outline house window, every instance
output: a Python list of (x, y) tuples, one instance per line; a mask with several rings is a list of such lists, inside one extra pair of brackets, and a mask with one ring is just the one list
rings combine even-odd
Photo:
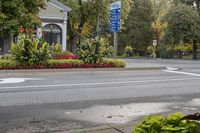
[(58, 44), (56, 43), (62, 44), (62, 31), (60, 27), (58, 25), (54, 24), (49, 24), (45, 26), (43, 32), (43, 37), (45, 41), (51, 45), (54, 44)]

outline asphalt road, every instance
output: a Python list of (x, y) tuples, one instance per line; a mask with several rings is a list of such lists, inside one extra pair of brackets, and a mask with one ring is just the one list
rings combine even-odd
[[(138, 65), (142, 64), (146, 66), (151, 65), (160, 65), (164, 66), (177, 67), (182, 68), (178, 71), (165, 70), (125, 71), (86, 71), (68, 72), (18, 73), (0, 73), (0, 128), (2, 133), (11, 132), (25, 133), (30, 132), (49, 132), (87, 128), (104, 125), (111, 125), (133, 123), (137, 121), (146, 115), (151, 114), (174, 112), (180, 111), (186, 114), (198, 112), (200, 109), (200, 67), (199, 62), (194, 62), (193, 66), (189, 61), (183, 62), (170, 61), (163, 63), (159, 63), (165, 61), (151, 61), (149, 62), (138, 60)], [(131, 65), (135, 64), (134, 60), (128, 60), (130, 66)]]

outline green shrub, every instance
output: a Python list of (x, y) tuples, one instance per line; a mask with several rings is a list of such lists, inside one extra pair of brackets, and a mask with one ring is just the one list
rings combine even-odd
[(107, 57), (112, 56), (113, 50), (113, 49), (110, 45), (109, 47), (109, 42), (104, 38), (105, 39), (101, 38), (97, 41), (93, 39), (87, 39), (82, 43), (81, 44), (77, 50), (77, 54), (80, 58), (82, 60), (86, 63), (92, 64), (95, 63), (99, 62), (103, 57)]
[(57, 56), (73, 56), (75, 55), (71, 52), (67, 51), (64, 51), (60, 53), (51, 53), (51, 55), (52, 57)]
[(200, 59), (200, 49), (198, 49), (197, 52), (198, 59)]
[(74, 54), (72, 52), (68, 51), (62, 51), (62, 46), (59, 44), (55, 44), (57, 45), (54, 45), (50, 47), (51, 49), (51, 57), (54, 58), (56, 56), (73, 56)]
[(172, 58), (172, 56), (170, 56), (169, 52), (165, 49), (161, 49), (160, 54), (159, 52), (159, 57), (164, 59), (168, 58)]
[(13, 60), (14, 59), (12, 55), (10, 54), (6, 54), (2, 55), (1, 59), (4, 60)]
[(16, 61), (23, 65), (37, 65), (47, 61), (50, 57), (50, 52), (48, 44), (45, 42), (41, 42), (41, 41), (30, 36), (21, 36), (19, 41), (11, 46), (11, 53)]
[(118, 59), (103, 59), (101, 62), (104, 64), (113, 64), (113, 66), (117, 68), (121, 68), (126, 67), (126, 63), (122, 60)]
[(48, 60), (46, 64), (45, 62), (44, 65), (46, 65), (52, 67), (56, 65), (70, 64), (71, 65), (80, 65), (84, 64), (84, 62), (80, 60), (74, 59), (68, 59), (66, 60)]
[(54, 54), (61, 54), (62, 52), (62, 48), (61, 44), (56, 44), (51, 46), (52, 52)]
[(154, 116), (150, 116), (146, 117), (143, 121), (139, 123), (135, 126), (134, 127), (133, 133), (200, 133), (200, 123), (195, 121), (182, 120), (181, 118), (183, 118), (183, 114), (179, 113), (175, 113), (177, 114), (171, 114), (166, 117), (162, 115)]
[(13, 68), (19, 65), (16, 61), (12, 60), (0, 60), (0, 68), (3, 69), (9, 68)]
[(99, 39), (100, 49), (99, 47), (100, 58), (107, 57), (112, 57), (113, 56), (114, 48), (112, 46), (111, 47), (107, 38), (101, 38)]
[(75, 55), (71, 52), (69, 51), (65, 51), (61, 53), (63, 54), (61, 55), (71, 56)]
[(133, 55), (133, 48), (130, 46), (126, 46), (125, 48), (124, 55), (128, 57), (134, 56)]
[(156, 58), (157, 54), (156, 56), (156, 47), (154, 46), (149, 46), (147, 49), (147, 51), (150, 57), (155, 58)]
[(162, 44), (158, 45), (158, 46), (156, 50), (156, 52), (159, 58), (163, 58), (164, 59), (169, 58), (173, 58), (173, 53), (172, 53), (168, 51), (168, 47), (166, 45)]

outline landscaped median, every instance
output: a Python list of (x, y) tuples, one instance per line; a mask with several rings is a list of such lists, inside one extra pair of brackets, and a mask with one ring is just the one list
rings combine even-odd
[(105, 59), (98, 63), (94, 64), (87, 64), (82, 61), (78, 59), (66, 59), (58, 60), (52, 59), (50, 60), (49, 60), (45, 63), (43, 63), (39, 65), (19, 65), (21, 64), (14, 60), (0, 60), (0, 70), (7, 70), (24, 69), (63, 69), (80, 68), (122, 68), (126, 66), (126, 63), (124, 61), (116, 59), (108, 59), (110, 60)]
[(56, 44), (51, 46), (42, 40), (34, 37), (34, 35), (26, 33), (25, 34), (21, 33), (20, 35), (20, 39), (16, 43), (12, 44), (11, 49), (9, 54), (5, 55), (2, 56), (0, 60), (0, 70), (31, 69), (60, 69), (83, 68), (122, 68), (126, 66), (126, 64), (124, 61), (117, 59), (103, 59), (106, 57), (110, 57), (111, 54), (112, 56), (112, 49), (109, 45), (107, 41), (103, 39), (97, 40), (92, 39), (88, 39), (81, 44), (77, 50), (77, 55), (74, 54), (68, 51), (63, 51), (60, 44)]

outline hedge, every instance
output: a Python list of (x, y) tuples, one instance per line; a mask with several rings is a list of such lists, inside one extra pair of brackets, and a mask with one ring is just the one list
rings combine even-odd
[(82, 61), (77, 59), (63, 59), (59, 60), (51, 59), (53, 60), (48, 60), (47, 62), (40, 65), (20, 65), (17, 61), (13, 60), (0, 60), (0, 68), (1, 70), (8, 69), (58, 69), (75, 68), (121, 68), (126, 66), (126, 63), (124, 61), (112, 59), (113, 60), (102, 60), (101, 62), (94, 64), (86, 64)]
[(126, 67), (126, 62), (122, 61), (124, 60), (116, 59), (105, 59), (101, 61), (103, 64), (111, 64), (114, 66), (112, 67), (121, 68)]
[(0, 69), (6, 69), (13, 68), (19, 66), (19, 65), (16, 61), (12, 60), (0, 60)]
[(57, 69), (61, 68), (59, 69), (64, 68), (80, 68), (78, 67), (84, 64), (84, 62), (83, 61), (75, 59), (70, 59), (56, 60), (52, 59), (54, 60), (50, 60), (45, 64), (43, 64), (49, 68), (53, 68)]

